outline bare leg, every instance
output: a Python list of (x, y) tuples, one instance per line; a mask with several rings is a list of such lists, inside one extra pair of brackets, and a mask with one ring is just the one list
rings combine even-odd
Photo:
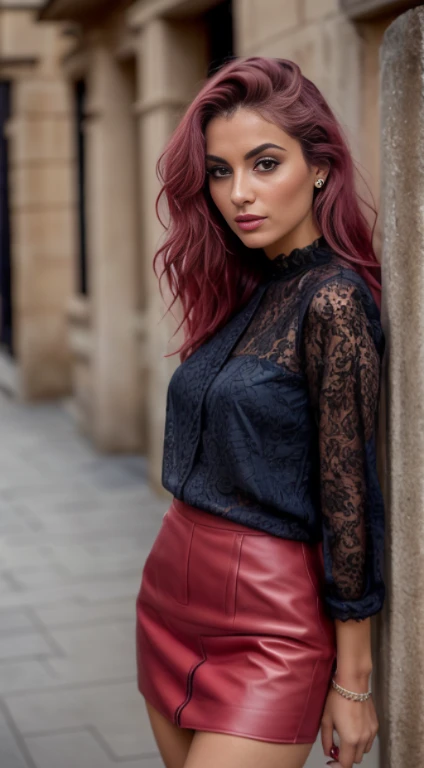
[(266, 742), (248, 738), (218, 733), (196, 731), (185, 763), (184, 768), (246, 768), (299, 768), (303, 768), (314, 744), (282, 744)]
[(152, 729), (159, 751), (166, 768), (183, 768), (193, 737), (195, 731), (180, 728), (174, 725), (155, 709), (146, 700), (145, 702)]

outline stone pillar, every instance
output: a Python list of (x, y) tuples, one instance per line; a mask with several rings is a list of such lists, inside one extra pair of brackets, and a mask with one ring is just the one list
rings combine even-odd
[[(182, 340), (181, 334), (168, 345), (177, 325), (170, 314), (163, 320), (168, 297), (165, 282), (163, 284), (165, 303), (161, 300), (157, 279), (153, 271), (153, 258), (163, 231), (155, 213), (155, 203), (159, 188), (156, 172), (156, 162), (178, 120), (206, 74), (207, 68), (205, 33), (200, 24), (164, 20), (154, 18), (139, 28), (138, 41), (139, 100), (136, 108), (139, 119), (139, 181), (143, 203), (142, 218), (142, 285), (143, 305), (139, 320), (140, 327), (144, 333), (141, 351), (148, 382), (147, 400), (148, 404), (148, 451), (150, 480), (158, 492), (162, 490), (161, 479), (166, 393), (170, 376), (179, 362), (179, 356), (164, 359), (165, 355), (178, 348)], [(174, 307), (174, 314), (178, 312), (178, 307)]]
[(123, 70), (117, 62), (106, 35), (100, 32), (92, 40), (88, 78), (88, 93), (86, 115), (87, 164), (86, 168), (89, 276), (89, 299), (92, 337), (91, 366), (92, 379), (91, 434), (97, 447), (106, 451), (136, 451), (142, 449), (142, 393), (139, 380), (135, 329), (134, 322), (138, 304), (137, 271), (137, 227), (138, 205), (134, 150), (136, 145), (135, 137), (132, 96)]
[(423, 315), (424, 293), (424, 219), (423, 215), (424, 171), (422, 158), (424, 151), (424, 8), (412, 10), (399, 17), (386, 31), (381, 52), (382, 78), (382, 157), (383, 253), (383, 321), (389, 349), (386, 371), (387, 410), (387, 465), (386, 498), (388, 505), (386, 558), (387, 602), (380, 617), (380, 638), (379, 675), (381, 694), (379, 705), (381, 768), (405, 768), (424, 765), (424, 598), (424, 486), (422, 481), (424, 449), (424, 334)]
[[(380, 49), (384, 33), (394, 18), (385, 16), (381, 19), (361, 24), (362, 51), (361, 86), (361, 121), (359, 138), (360, 143), (361, 175), (371, 191), (378, 211), (380, 207), (380, 137), (381, 133), (380, 118)], [(381, 240), (382, 236), (381, 227), (381, 218), (378, 216), (374, 234), (373, 243), (377, 256), (381, 261)], [(365, 185), (361, 185), (360, 192), (369, 202), (373, 202), (370, 198)], [(374, 216), (369, 210), (365, 210), (365, 214), (372, 225), (374, 225)]]
[(54, 25), (39, 28), (30, 9), (11, 9), (0, 12), (1, 42), (1, 62), (12, 82), (12, 116), (8, 126), (11, 239), (13, 334), (16, 368), (16, 395), (23, 400), (45, 399), (68, 394), (71, 384), (71, 365), (64, 308), (72, 292), (73, 280), (73, 242), (72, 217), (74, 202), (72, 183), (73, 148), (72, 143), (72, 106), (68, 87), (60, 70), (59, 59), (66, 49), (61, 41), (59, 28)]

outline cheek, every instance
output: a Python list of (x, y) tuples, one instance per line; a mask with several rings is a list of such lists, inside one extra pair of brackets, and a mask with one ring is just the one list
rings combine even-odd
[(286, 167), (282, 173), (275, 177), (270, 184), (267, 184), (263, 191), (267, 198), (270, 204), (280, 205), (283, 203), (287, 206), (300, 202), (303, 198), (307, 198), (310, 192), (307, 179), (303, 173), (297, 169), (291, 169)]

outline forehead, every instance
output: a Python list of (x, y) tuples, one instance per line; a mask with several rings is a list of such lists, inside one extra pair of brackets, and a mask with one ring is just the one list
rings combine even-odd
[(295, 142), (286, 132), (274, 123), (270, 122), (254, 111), (244, 108), (240, 108), (230, 116), (221, 115), (213, 118), (208, 124), (205, 132), (207, 154), (242, 156), (255, 147), (268, 142), (277, 144), (289, 150)]

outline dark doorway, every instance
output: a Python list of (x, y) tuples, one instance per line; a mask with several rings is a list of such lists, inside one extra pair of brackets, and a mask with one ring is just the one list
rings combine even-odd
[(0, 299), (1, 303), (0, 314), (0, 342), (13, 356), (12, 309), (12, 280), (11, 257), (10, 226), (9, 190), (8, 165), (8, 143), (5, 128), (10, 117), (11, 103), (11, 82), (0, 80)]
[(87, 264), (87, 240), (86, 209), (85, 156), (86, 158), (84, 123), (85, 117), (86, 85), (84, 80), (80, 80), (75, 83), (76, 127), (77, 167), (77, 194), (78, 237), (79, 255), (77, 266), (77, 292), (86, 296), (89, 291)]
[(213, 74), (221, 68), (221, 66), (234, 56), (232, 3), (231, 0), (223, 0), (225, 1), (210, 9), (205, 15), (206, 26), (207, 24), (209, 49), (208, 56), (209, 60), (208, 77)]

